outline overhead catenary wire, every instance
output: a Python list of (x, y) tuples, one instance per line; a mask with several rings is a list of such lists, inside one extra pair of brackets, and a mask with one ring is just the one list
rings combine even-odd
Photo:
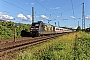
[[(31, 12), (23, 8), (11, 3), (5, 0), (0, 0), (11, 5), (23, 10), (31, 13)], [(72, 0), (71, 0), (72, 8), (72, 9), (67, 10), (63, 12), (62, 13), (62, 14), (69, 11), (73, 10), (73, 14), (75, 17), (74, 13), (75, 15), (74, 9), (80, 6), (81, 5), (83, 4), (78, 5), (75, 7), (73, 7), (73, 5)], [(42, 4), (36, 0), (35, 1), (47, 10), (51, 13), (56, 16), (56, 14), (51, 11), (46, 7)]]
[(80, 4), (72, 8), (67, 10), (57, 14), (61, 14), (59, 15), (63, 18), (62, 14), (66, 13), (67, 12), (72, 10), (73, 8), (73, 16), (75, 16), (74, 13), (75, 13), (74, 10), (75, 9), (82, 5), (83, 4)]
[[(71, 9), (65, 11), (60, 13), (61, 15), (61, 13), (65, 13), (72, 10), (72, 8)], [(75, 7), (73, 7), (73, 9), (75, 9), (83, 4), (80, 4)], [(74, 13), (75, 13), (75, 12), (74, 11)]]
[(11, 5), (23, 10), (31, 13), (31, 12), (23, 8), (18, 6), (6, 1), (7, 0), (0, 0)]
[(34, 0), (44, 8), (54, 15), (57, 16), (55, 14), (43, 5), (39, 2), (36, 0)]
[[(73, 17), (75, 17), (74, 13), (73, 2), (72, 0), (71, 1), (72, 10), (73, 12), (72, 11)], [(75, 24), (75, 18), (74, 20), (74, 26)]]
[[(31, 13), (31, 12), (25, 9), (13, 4), (4, 0), (0, 0), (11, 5), (23, 10)], [(34, 0), (47, 10), (56, 16), (55, 13), (52, 12), (47, 8), (39, 2), (36, 0)], [(74, 16), (74, 9), (78, 7), (79, 5), (74, 8), (73, 5), (72, 0), (71, 1), (73, 13)], [(61, 13), (64, 13), (71, 10), (72, 9), (68, 10), (67, 10)], [(80, 3), (80, 5), (81, 5), (81, 4)]]
[(72, 0), (71, 1), (73, 13), (73, 17), (74, 15), (74, 11), (73, 4)]

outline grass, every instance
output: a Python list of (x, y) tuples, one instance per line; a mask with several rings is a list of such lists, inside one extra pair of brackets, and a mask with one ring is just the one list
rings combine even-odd
[(85, 32), (76, 32), (78, 33), (73, 33), (58, 37), (59, 38), (55, 39), (42, 43), (35, 46), (29, 47), (29, 48), (24, 50), (24, 51), (20, 53), (18, 57), (15, 59), (12, 60), (86, 60), (90, 59), (90, 51), (89, 53), (90, 49), (89, 46), (90, 48), (90, 42), (89, 44), (90, 40), (90, 34), (86, 34)]

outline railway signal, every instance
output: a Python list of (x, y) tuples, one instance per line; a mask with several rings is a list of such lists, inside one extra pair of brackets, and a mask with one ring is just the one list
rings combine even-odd
[[(56, 27), (56, 22), (54, 23), (55, 25)], [(54, 20), (56, 20), (55, 18)]]

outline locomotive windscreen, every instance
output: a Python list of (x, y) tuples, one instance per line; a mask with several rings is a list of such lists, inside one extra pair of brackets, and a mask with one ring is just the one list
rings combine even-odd
[(30, 28), (35, 28), (33, 27), (39, 28), (39, 24), (37, 23), (32, 23), (32, 27)]

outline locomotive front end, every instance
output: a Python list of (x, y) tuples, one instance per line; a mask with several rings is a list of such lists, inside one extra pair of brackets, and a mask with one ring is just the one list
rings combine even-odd
[(39, 23), (32, 23), (32, 25), (30, 31), (31, 36), (34, 36), (32, 37), (37, 36), (39, 35)]

